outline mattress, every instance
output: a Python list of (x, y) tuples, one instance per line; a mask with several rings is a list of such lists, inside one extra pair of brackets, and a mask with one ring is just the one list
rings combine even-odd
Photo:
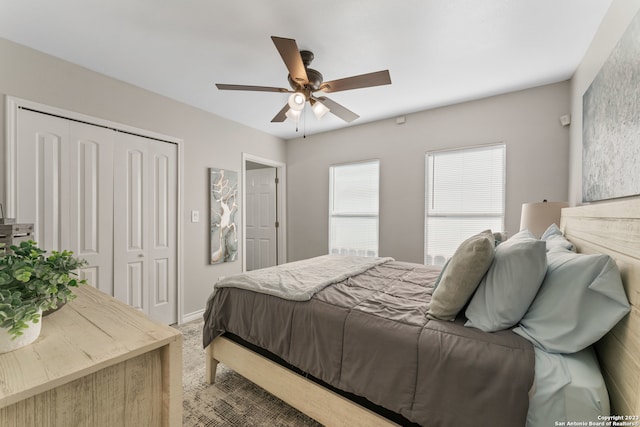
[(412, 422), (432, 427), (445, 426), (477, 426), (479, 418), (495, 426), (525, 426), (529, 399), (528, 393), (533, 383), (534, 371), (534, 348), (529, 342), (508, 330), (492, 333), (464, 327), (465, 318), (452, 322), (427, 319), (426, 315), (439, 269), (416, 264), (390, 261), (324, 288), (307, 301), (291, 301), (274, 296), (231, 287), (219, 288), (207, 304), (202, 344), (207, 345), (216, 337), (227, 332), (237, 336), (276, 355), (297, 368), (343, 391), (354, 394), (401, 415)]
[(527, 427), (538, 427), (558, 425), (565, 425), (569, 422), (574, 422), (578, 425), (590, 425), (587, 423), (602, 421), (598, 417), (610, 415), (609, 397), (596, 355), (592, 347), (588, 347), (582, 351), (571, 354), (558, 354), (548, 353), (537, 348), (535, 350), (535, 390), (531, 398), (527, 420)]

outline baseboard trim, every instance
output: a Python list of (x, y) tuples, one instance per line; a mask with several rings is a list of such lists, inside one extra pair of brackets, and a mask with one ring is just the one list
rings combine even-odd
[(182, 319), (180, 323), (181, 324), (186, 323), (197, 320), (201, 320), (204, 314), (205, 310), (201, 308), (201, 310), (183, 315)]

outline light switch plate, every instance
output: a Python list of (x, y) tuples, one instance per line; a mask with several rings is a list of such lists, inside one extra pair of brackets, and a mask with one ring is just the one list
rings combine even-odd
[(195, 210), (191, 211), (191, 221), (192, 223), (196, 223), (199, 222), (199, 211)]

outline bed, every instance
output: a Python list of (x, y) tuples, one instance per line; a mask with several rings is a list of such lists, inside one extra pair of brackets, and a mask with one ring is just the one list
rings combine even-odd
[[(633, 416), (639, 413), (640, 400), (638, 391), (639, 369), (635, 356), (639, 351), (637, 300), (639, 289), (640, 227), (638, 223), (639, 201), (627, 201), (565, 209), (561, 225), (566, 237), (583, 253), (607, 253), (615, 259), (622, 274), (627, 295), (632, 305), (632, 311), (617, 326), (595, 345), (600, 362), (610, 398), (612, 414)], [(294, 359), (294, 370), (271, 359), (243, 341), (205, 328), (204, 334), (207, 356), (207, 379), (212, 383), (215, 379), (215, 368), (219, 361), (325, 425), (390, 425), (407, 423), (407, 418), (422, 425), (447, 425), (451, 418), (438, 419), (439, 413), (464, 412), (456, 410), (456, 399), (447, 398), (454, 406), (431, 412), (433, 419), (419, 418), (400, 404), (392, 404), (393, 411), (407, 417), (399, 419), (380, 414), (361, 402), (356, 403), (331, 386), (336, 385), (361, 395), (362, 390), (349, 390), (353, 383), (336, 381), (332, 374), (320, 375), (321, 385), (305, 376), (315, 364), (322, 364), (324, 359), (305, 361), (304, 356), (288, 354), (287, 344), (276, 345), (274, 353), (289, 362)], [(511, 391), (500, 390), (500, 384), (515, 388), (520, 396), (533, 396), (533, 349), (530, 343), (508, 330), (489, 334), (462, 326), (465, 320), (452, 322), (432, 321), (426, 323), (430, 332), (445, 332), (450, 336), (487, 340), (487, 336), (496, 341), (483, 344), (517, 352), (525, 362), (518, 366), (510, 367), (505, 371), (507, 376), (514, 376), (513, 372), (520, 371), (518, 382), (503, 380), (488, 381), (480, 375), (476, 378), (469, 377), (471, 369), (461, 377), (449, 379), (463, 384), (485, 381), (492, 393), (500, 393), (506, 397)], [(364, 375), (371, 380), (370, 389), (381, 390), (385, 380), (399, 378), (405, 365), (410, 371), (421, 356), (414, 357), (414, 362), (395, 366), (389, 362), (384, 370), (372, 363), (368, 368), (368, 357), (347, 352), (347, 359), (360, 357), (359, 364), (365, 366)], [(575, 364), (592, 364), (595, 359), (591, 345), (577, 356), (577, 361), (559, 362), (575, 370)], [(274, 309), (272, 300), (258, 304), (273, 312), (288, 313), (279, 320), (284, 329), (291, 320), (291, 311), (281, 307)], [(595, 395), (603, 389), (596, 378), (585, 378), (582, 385), (576, 381), (577, 388), (591, 387)], [(473, 419), (467, 414), (460, 425), (477, 423), (478, 417), (489, 416), (485, 409), (474, 408), (470, 413), (478, 415)], [(521, 408), (516, 408), (508, 417), (520, 417), (504, 421), (504, 425), (524, 425)], [(333, 339), (330, 334), (323, 335), (324, 328), (317, 328), (316, 346), (329, 342)], [(431, 275), (429, 288), (437, 280), (438, 272), (421, 269), (414, 274)], [(255, 325), (245, 325), (251, 332), (250, 340), (262, 344), (254, 333), (261, 326), (258, 321)], [(241, 300), (254, 298), (249, 291), (240, 289), (234, 298)], [(473, 355), (467, 359), (482, 362), (482, 352), (466, 349)], [(520, 399), (502, 405), (511, 408), (521, 406)], [(422, 396), (413, 396), (411, 407), (422, 401)], [(443, 372), (448, 376), (457, 368), (445, 366)], [(365, 397), (376, 404), (377, 397), (375, 392)], [(400, 349), (407, 343), (397, 342), (388, 346)], [(406, 323), (424, 329), (424, 324), (418, 325), (410, 318)], [(420, 378), (429, 375), (429, 371), (420, 371), (415, 377)], [(446, 395), (451, 391), (440, 385), (437, 389)], [(375, 349), (369, 349), (369, 358), (374, 359)], [(233, 323), (249, 322), (236, 317)], [(424, 359), (419, 366), (435, 362)], [(414, 289), (418, 293), (434, 289)], [(414, 268), (399, 262), (401, 268)], [(510, 359), (500, 359), (503, 366)], [(600, 401), (609, 400), (600, 394)], [(330, 292), (324, 299), (331, 300)], [(321, 299), (315, 305), (327, 302)], [(412, 352), (404, 350), (396, 354)], [(413, 388), (426, 387), (419, 384)]]

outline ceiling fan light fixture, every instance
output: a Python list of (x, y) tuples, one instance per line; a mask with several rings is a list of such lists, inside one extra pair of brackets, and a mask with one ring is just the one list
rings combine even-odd
[(299, 112), (303, 110), (305, 105), (306, 99), (306, 97), (304, 93), (300, 92), (294, 92), (289, 98), (288, 102), (289, 106), (291, 109)]
[(324, 115), (330, 111), (330, 109), (320, 102), (316, 101), (317, 102), (313, 103), (311, 107), (317, 119), (320, 120)]
[(294, 122), (297, 123), (299, 122), (301, 115), (301, 111), (299, 110), (289, 109), (285, 114), (285, 116)]
[(309, 68), (314, 56), (311, 51), (299, 50), (297, 43), (294, 39), (270, 36), (288, 71), (287, 81), (289, 81), (290, 89), (279, 87), (226, 84), (216, 83), (216, 87), (220, 90), (289, 93), (288, 101), (270, 122), (279, 124), (289, 118), (298, 122), (308, 101), (318, 120), (329, 112), (348, 123), (360, 118), (357, 114), (325, 96), (315, 97), (315, 92), (329, 93), (391, 84), (390, 70), (384, 70), (342, 78), (325, 82), (323, 76), (319, 71)]

